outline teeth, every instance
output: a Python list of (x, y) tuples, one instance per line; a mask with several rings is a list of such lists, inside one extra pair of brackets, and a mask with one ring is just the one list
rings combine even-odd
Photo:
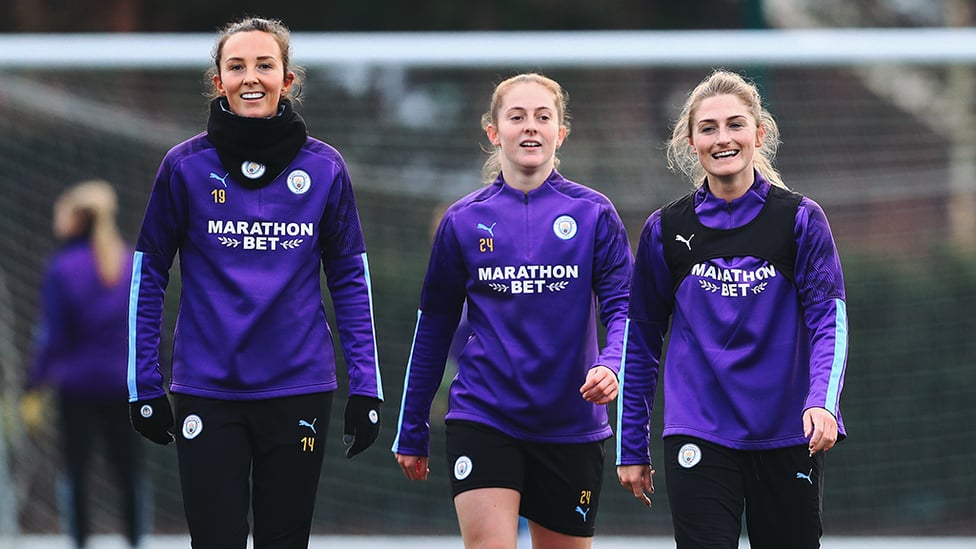
[(520, 145), (522, 146), (529, 147), (537, 147), (541, 146), (541, 144), (537, 142), (533, 141), (527, 141), (529, 142), (524, 142)]
[(254, 92), (252, 93), (248, 93), (242, 94), (241, 98), (248, 99), (257, 99), (263, 97), (264, 94), (259, 92)]
[(727, 151), (719, 153), (713, 155), (713, 157), (718, 158), (722, 158), (734, 156), (738, 152), (736, 151)]

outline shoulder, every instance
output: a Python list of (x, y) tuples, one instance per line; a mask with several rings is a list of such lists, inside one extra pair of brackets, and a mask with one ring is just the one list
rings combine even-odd
[(303, 162), (310, 162), (318, 168), (336, 172), (344, 172), (349, 170), (340, 152), (333, 146), (316, 138), (309, 136), (300, 150), (299, 155), (304, 157)]
[(213, 150), (215, 147), (208, 138), (206, 132), (202, 132), (172, 147), (165, 155), (165, 159), (172, 161), (176, 161), (199, 153), (203, 151)]
[(475, 205), (487, 202), (500, 194), (503, 188), (501, 183), (496, 182), (477, 189), (469, 193), (455, 202), (448, 208), (446, 213), (455, 213), (463, 211)]
[(599, 207), (614, 209), (614, 205), (610, 199), (602, 193), (590, 187), (565, 178), (560, 175), (551, 180), (551, 184), (553, 188), (568, 198), (588, 201)]

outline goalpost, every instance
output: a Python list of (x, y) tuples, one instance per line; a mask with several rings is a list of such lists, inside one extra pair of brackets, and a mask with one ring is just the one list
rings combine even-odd
[[(557, 78), (569, 91), (573, 131), (560, 153), (563, 173), (610, 196), (635, 241), (650, 211), (691, 187), (666, 169), (662, 148), (675, 112), (689, 90), (714, 67), (742, 71), (756, 79), (783, 133), (778, 165), (789, 185), (824, 204), (845, 262), (853, 336), (847, 385), (842, 401), (851, 437), (832, 452), (824, 518), (831, 533), (958, 533), (975, 536), (976, 476), (970, 464), (976, 445), (968, 435), (976, 399), (975, 350), (968, 334), (976, 330), (974, 272), (968, 261), (976, 242), (974, 191), (976, 184), (976, 29), (831, 29), (780, 31), (680, 31), (413, 33), (293, 33), (293, 61), (307, 69), (300, 110), (312, 134), (336, 146), (348, 162), (363, 221), (373, 274), (381, 363), (386, 383), (383, 432), (375, 446), (351, 462), (340, 455), (341, 414), (333, 413), (313, 532), (336, 534), (450, 534), (457, 531), (441, 455), (444, 396), (438, 395), (432, 415), (432, 480), (422, 486), (405, 483), (389, 452), (417, 302), (430, 244), (430, 226), (440, 207), (479, 186), (483, 139), (479, 123), (494, 83), (520, 70), (536, 70)], [(2, 494), (38, 494), (15, 503), (0, 498), (0, 527), (47, 533), (57, 528), (57, 509), (50, 480), (58, 461), (54, 438), (27, 443), (16, 431), (16, 393), (31, 353), (31, 329), (37, 316), (38, 275), (55, 244), (49, 231), (52, 200), (67, 185), (92, 176), (109, 180), (119, 192), (121, 227), (130, 241), (136, 237), (156, 167), (168, 148), (206, 128), (205, 72), (214, 35), (184, 34), (0, 34), (0, 136), (0, 256), (10, 298), (9, 329), (0, 332), (2, 404), (0, 466), (16, 488)], [(662, 483), (651, 516), (625, 496), (608, 465), (600, 517), (601, 531), (612, 535), (668, 532), (670, 520)], [(180, 532), (183, 524), (173, 448), (146, 447), (147, 468), (154, 485), (154, 523), (159, 533)], [(99, 477), (93, 515), (105, 529), (118, 524), (110, 483)], [(175, 302), (168, 298), (166, 323), (171, 332)], [(911, 472), (911, 487), (893, 482)], [(655, 437), (651, 456), (663, 460)], [(345, 398), (343, 379), (336, 406)]]

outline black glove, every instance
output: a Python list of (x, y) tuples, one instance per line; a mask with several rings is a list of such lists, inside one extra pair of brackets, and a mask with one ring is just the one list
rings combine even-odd
[(172, 431), (174, 424), (173, 412), (166, 395), (152, 399), (136, 401), (129, 404), (130, 412), (130, 420), (135, 430), (148, 439), (158, 444), (165, 445), (175, 441)]
[(344, 414), (344, 430), (343, 443), (348, 446), (346, 450), (346, 457), (351, 458), (369, 447), (378, 438), (380, 427), (380, 405), (382, 401), (377, 398), (359, 395), (349, 395)]

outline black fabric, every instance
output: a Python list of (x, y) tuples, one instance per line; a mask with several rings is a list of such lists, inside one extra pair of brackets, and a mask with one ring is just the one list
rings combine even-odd
[[(182, 499), (192, 547), (209, 549), (242, 548), (248, 545), (249, 529), (255, 549), (291, 549), (308, 547), (312, 521), (325, 451), (334, 391), (255, 400), (224, 400), (174, 393), (174, 407), (178, 426), (176, 447)], [(249, 513), (253, 523), (253, 531), (249, 527)]]
[(700, 222), (695, 212), (694, 192), (687, 195), (663, 207), (661, 214), (662, 237), (665, 257), (672, 275), (673, 287), (675, 291), (694, 265), (719, 257), (756, 257), (764, 259), (790, 280), (794, 280), (794, 274), (797, 248), (794, 233), (795, 217), (802, 195), (773, 186), (759, 215), (747, 224), (734, 229), (715, 229), (707, 227)]
[(543, 443), (518, 440), (487, 425), (469, 421), (449, 420), (446, 424), (446, 457), (451, 480), (451, 490), (454, 497), (469, 490), (485, 488), (505, 488), (517, 491), (521, 494), (519, 515), (550, 530), (570, 536), (585, 537), (594, 536), (602, 488), (605, 457), (605, 441), (578, 443)]
[(750, 546), (754, 549), (819, 549), (822, 533), (822, 503), (825, 457), (822, 451), (810, 457), (806, 444), (767, 450), (734, 450), (694, 437), (678, 435), (665, 437), (663, 441), (666, 484), (677, 548), (738, 548), (742, 529), (742, 518), (744, 512)]
[(130, 414), (130, 420), (135, 430), (153, 442), (164, 445), (171, 443), (174, 439), (172, 432), (174, 424), (174, 420), (171, 406), (166, 396), (162, 396), (154, 399), (137, 401), (129, 404)]
[[(208, 124), (208, 137), (215, 146), (222, 164), (235, 181), (248, 188), (260, 188), (266, 186), (286, 169), (304, 144), (308, 135), (304, 120), (293, 108), (289, 100), (282, 100), (278, 115), (270, 118), (253, 118), (237, 116), (230, 111), (225, 97), (218, 97), (211, 102)], [(255, 162), (264, 165), (264, 173), (258, 177), (250, 178), (241, 170), (245, 162)]]
[(346, 451), (346, 457), (351, 458), (369, 447), (378, 438), (380, 427), (380, 406), (382, 401), (376, 398), (359, 395), (349, 395), (344, 412), (344, 432), (343, 441), (348, 447)]
[[(76, 547), (85, 547), (93, 525), (89, 511), (96, 497), (101, 504), (116, 504), (113, 508), (117, 510), (125, 527), (126, 538), (130, 547), (138, 547), (145, 526), (141, 523), (145, 498), (140, 486), (140, 441), (126, 417), (124, 400), (104, 400), (73, 396), (62, 392), (59, 396), (61, 425), (63, 438), (62, 445), (69, 497), (66, 499), (71, 535)], [(108, 473), (116, 489), (117, 500), (103, 500), (102, 483), (91, 482), (94, 477), (99, 454), (106, 460)]]

